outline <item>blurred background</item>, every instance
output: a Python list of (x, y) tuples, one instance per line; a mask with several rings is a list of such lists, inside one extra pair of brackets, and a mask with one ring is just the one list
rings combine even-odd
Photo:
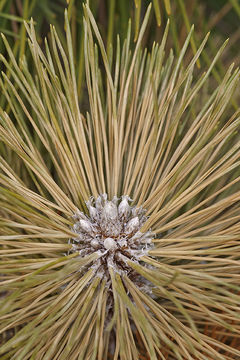
[[(238, 66), (240, 61), (240, 0), (153, 0), (151, 17), (147, 31), (144, 38), (144, 46), (150, 46), (155, 41), (160, 41), (168, 18), (170, 19), (170, 32), (167, 45), (167, 49), (173, 48), (177, 55), (192, 24), (196, 25), (188, 55), (185, 59), (191, 59), (201, 41), (208, 31), (212, 32), (206, 47), (197, 66), (203, 70), (210, 64), (212, 58), (224, 41), (229, 37), (229, 43), (223, 55), (216, 65), (213, 74), (216, 81), (220, 81), (228, 66), (233, 62)], [(23, 20), (29, 21), (33, 18), (39, 42), (42, 43), (44, 38), (49, 35), (49, 24), (54, 24), (62, 41), (66, 45), (64, 30), (64, 9), (67, 9), (69, 19), (71, 24), (75, 55), (77, 79), (79, 94), (79, 98), (81, 102), (84, 88), (83, 23), (82, 25), (83, 11), (82, 5), (85, 1), (79, 0), (0, 0), (0, 31), (6, 35), (16, 57), (20, 59), (22, 55), (29, 56), (29, 50), (26, 46), (27, 38)], [(110, 58), (112, 51), (112, 44), (116, 44), (116, 35), (119, 34), (121, 41), (126, 35), (130, 17), (132, 24), (132, 41), (136, 40), (143, 17), (150, 0), (89, 0), (88, 2), (95, 17), (108, 51)], [(5, 50), (4, 45), (0, 41), (0, 52), (4, 54)]]

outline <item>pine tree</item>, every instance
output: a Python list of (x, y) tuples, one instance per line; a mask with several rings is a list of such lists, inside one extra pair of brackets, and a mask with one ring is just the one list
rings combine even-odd
[(33, 24), (26, 26), (34, 68), (30, 68), (23, 57), (19, 66), (7, 41), (3, 36), (9, 58), (0, 57), (5, 70), (2, 75), (1, 86), (9, 107), (0, 111), (0, 137), (2, 142), (0, 163), (1, 225), (0, 249), (1, 302), (0, 311), (1, 359), (22, 360), (29, 359), (98, 359), (133, 360), (142, 359), (209, 359), (222, 360), (239, 358), (240, 311), (239, 256), (240, 215), (239, 160), (240, 151), (239, 132), (239, 110), (233, 113), (229, 105), (239, 80), (239, 70), (231, 66), (218, 86), (213, 89), (209, 77), (226, 44), (221, 47), (206, 72), (198, 76), (195, 65), (207, 41), (208, 34), (187, 66), (182, 63), (192, 35), (191, 30), (178, 57), (164, 51), (168, 33), (167, 25), (161, 44), (153, 44), (151, 51), (143, 50), (141, 45), (150, 12), (149, 8), (144, 19), (133, 52), (131, 42), (131, 25), (123, 47), (117, 38), (115, 51), (108, 56), (93, 16), (87, 4), (84, 9), (85, 67), (87, 99), (86, 112), (79, 107), (70, 27), (66, 17), (66, 34), (68, 53), (64, 50), (53, 26), (50, 43), (46, 39), (44, 50), (37, 42)]

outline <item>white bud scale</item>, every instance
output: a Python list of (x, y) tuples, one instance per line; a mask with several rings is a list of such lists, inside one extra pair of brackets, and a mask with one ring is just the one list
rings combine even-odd
[(141, 287), (142, 277), (128, 265), (128, 259), (138, 263), (141, 261), (141, 257), (147, 254), (152, 245), (151, 241), (154, 235), (149, 231), (145, 233), (140, 232), (141, 227), (146, 221), (145, 210), (141, 208), (132, 207), (128, 204), (131, 200), (129, 196), (123, 195), (120, 199), (114, 196), (112, 200), (108, 200), (106, 194), (102, 194), (95, 199), (91, 198), (86, 203), (89, 212), (88, 216), (78, 210), (74, 217), (75, 223), (72, 229), (77, 236), (69, 240), (72, 245), (71, 253), (78, 251), (81, 256), (86, 256), (96, 252), (99, 257), (98, 261), (89, 266), (95, 271), (97, 276), (104, 277), (108, 286), (111, 286), (109, 267), (120, 274), (125, 273), (136, 285)]
[(104, 241), (104, 245), (105, 249), (110, 250), (115, 250), (117, 248), (116, 241), (112, 238), (106, 238)]

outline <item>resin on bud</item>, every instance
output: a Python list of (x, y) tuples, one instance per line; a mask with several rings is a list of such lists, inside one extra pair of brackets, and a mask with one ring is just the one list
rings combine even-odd
[(123, 197), (122, 195), (122, 200), (119, 205), (118, 208), (118, 212), (120, 217), (127, 217), (129, 213), (131, 210), (131, 208), (128, 202), (129, 201), (131, 201), (130, 197), (125, 195)]
[(113, 221), (117, 219), (118, 215), (118, 211), (117, 207), (113, 202), (109, 201), (107, 201), (103, 209), (103, 213), (107, 220), (108, 219), (109, 221)]
[(83, 256), (91, 255), (93, 253), (97, 253), (99, 259), (93, 264), (88, 265), (99, 275), (101, 273), (106, 281), (106, 286), (111, 287), (111, 280), (109, 272), (109, 267), (119, 274), (125, 273), (133, 280), (139, 288), (145, 283), (140, 275), (128, 265), (129, 260), (139, 263), (142, 256), (147, 255), (148, 251), (152, 248), (152, 242), (153, 234), (149, 231), (143, 234), (140, 230), (141, 226), (146, 222), (147, 218), (143, 209), (129, 206), (129, 201), (132, 201), (129, 196), (123, 195), (120, 199), (114, 196), (112, 200), (108, 200), (106, 194), (102, 194), (95, 199), (92, 198), (86, 202), (89, 212), (89, 216), (78, 211), (74, 218), (76, 222), (73, 227), (78, 236), (70, 240), (72, 244), (72, 252), (78, 251)]
[(125, 227), (125, 231), (128, 235), (130, 233), (134, 233), (139, 229), (140, 221), (139, 223), (139, 218), (136, 216), (130, 220), (126, 225)]
[(110, 250), (115, 250), (117, 247), (115, 240), (112, 238), (106, 238), (104, 241), (104, 245), (105, 249)]
[(86, 220), (81, 220), (83, 219), (79, 220), (79, 224), (81, 229), (85, 232), (87, 233), (92, 231), (92, 229), (90, 221)]

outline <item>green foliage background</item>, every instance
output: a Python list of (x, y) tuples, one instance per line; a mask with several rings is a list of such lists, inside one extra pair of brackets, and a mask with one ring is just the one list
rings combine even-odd
[[(153, 9), (149, 26), (145, 38), (145, 45), (151, 44), (155, 41), (160, 41), (168, 18), (170, 19), (170, 30), (171, 34), (168, 48), (173, 48), (178, 55), (185, 38), (192, 24), (195, 24), (195, 33), (191, 41), (191, 50), (194, 54), (197, 47), (204, 36), (209, 30), (212, 34), (206, 48), (198, 64), (202, 68), (209, 65), (211, 56), (216, 53), (219, 47), (225, 39), (229, 38), (228, 50), (217, 64), (214, 72), (214, 76), (218, 82), (224, 73), (224, 69), (231, 63), (239, 64), (239, 55), (240, 31), (239, 27), (240, 9), (240, 0), (153, 0)], [(63, 9), (67, 8), (73, 36), (78, 83), (79, 97), (83, 98), (84, 81), (83, 77), (84, 69), (83, 42), (83, 26), (82, 22), (83, 12), (82, 5), (84, 0), (43, 0), (39, 1), (33, 0), (1, 0), (0, 5), (0, 31), (9, 37), (15, 56), (19, 59), (25, 53), (27, 38), (23, 20), (29, 21), (32, 16), (35, 22), (37, 35), (40, 42), (49, 34), (49, 23), (54, 25), (62, 42), (66, 44), (64, 33)], [(117, 33), (122, 40), (126, 35), (129, 18), (130, 16), (134, 25), (134, 31), (133, 38), (137, 36), (143, 15), (150, 2), (149, 0), (89, 0), (90, 7), (96, 19), (108, 50), (108, 55), (111, 56), (111, 43), (115, 44)], [(0, 41), (0, 53), (5, 52), (4, 45)], [(5, 100), (1, 99), (1, 107)]]

